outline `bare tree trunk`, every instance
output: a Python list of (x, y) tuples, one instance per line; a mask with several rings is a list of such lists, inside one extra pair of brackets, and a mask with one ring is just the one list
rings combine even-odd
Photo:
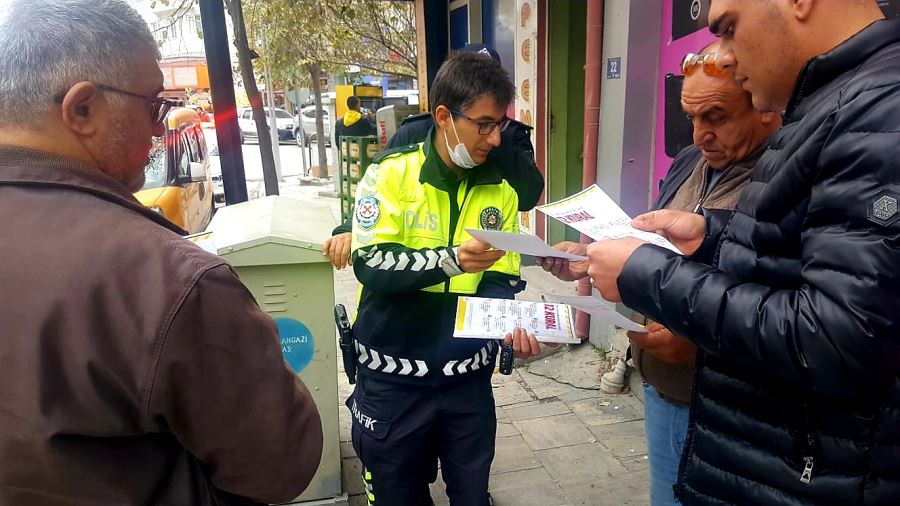
[(253, 56), (249, 47), (243, 16), (241, 0), (225, 0), (225, 4), (232, 19), (239, 62), (243, 82), (250, 102), (258, 136), (266, 195), (278, 195), (279, 191), (271, 137), (262, 103), (262, 97), (257, 86), (252, 63)]
[[(317, 147), (319, 162), (319, 170), (317, 176), (323, 178), (327, 178), (327, 161), (326, 134), (324, 124), (324, 119), (321, 88), (320, 86), (321, 66), (317, 61), (308, 65), (309, 70), (312, 82), (312, 87), (314, 92), (316, 107), (316, 127)], [(337, 118), (333, 118), (332, 121), (335, 125)], [(327, 134), (330, 138), (330, 131)]]

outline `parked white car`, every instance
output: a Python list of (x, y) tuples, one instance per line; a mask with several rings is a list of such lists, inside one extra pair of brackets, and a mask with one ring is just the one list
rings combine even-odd
[[(310, 142), (317, 142), (315, 114), (316, 112), (316, 105), (312, 105), (301, 108), (300, 113), (294, 118), (293, 125), (293, 134), (298, 145), (305, 146)], [(330, 146), (331, 136), (333, 130), (333, 126), (327, 109), (322, 110), (323, 115), (324, 129), (326, 138), (326, 144)]]
[[(279, 108), (275, 108), (276, 124), (278, 131), (279, 142), (290, 142), (294, 140), (293, 118), (286, 110)], [(258, 136), (255, 123), (252, 116), (252, 109), (248, 108), (238, 110), (238, 122), (241, 135), (240, 138), (242, 144), (247, 139), (254, 140), (258, 140)], [(268, 120), (270, 113), (270, 108), (264, 107), (268, 125)]]

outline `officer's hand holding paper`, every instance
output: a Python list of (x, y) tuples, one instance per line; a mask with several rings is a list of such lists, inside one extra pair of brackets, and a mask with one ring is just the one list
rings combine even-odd
[(575, 261), (585, 261), (588, 257), (567, 253), (553, 248), (534, 235), (514, 233), (490, 230), (465, 229), (471, 236), (476, 239), (500, 250), (516, 252), (537, 257), (552, 257)]
[(575, 335), (574, 312), (570, 306), (562, 304), (461, 296), (458, 299), (456, 321), (453, 336), (459, 338), (494, 339), (503, 339), (518, 327), (534, 335), (540, 343), (563, 343), (576, 344), (582, 341)]

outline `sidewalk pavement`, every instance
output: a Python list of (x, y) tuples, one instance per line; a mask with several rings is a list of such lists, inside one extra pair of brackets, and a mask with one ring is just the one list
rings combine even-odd
[[(608, 395), (599, 391), (600, 375), (609, 367), (603, 351), (587, 343), (577, 346), (564, 346), (556, 353), (519, 366), (510, 376), (495, 374), (492, 380), (498, 420), (496, 450), (489, 489), (497, 506), (628, 505), (649, 505), (649, 475), (643, 421), (643, 403), (631, 393)], [(359, 463), (350, 444), (351, 415), (343, 403), (352, 392), (339, 358), (338, 385), (343, 486), (350, 496), (350, 505), (366, 505)], [(335, 300), (349, 307), (355, 306), (358, 284), (350, 268), (335, 272)], [(298, 180), (282, 186), (282, 195), (329, 204), (338, 215), (337, 199), (318, 196), (319, 186), (301, 186)], [(519, 296), (533, 300), (557, 280), (535, 267), (523, 268), (523, 277), (533, 285)], [(441, 478), (431, 488), (436, 505), (449, 505)], [(555, 289), (561, 292), (572, 288), (559, 281)]]

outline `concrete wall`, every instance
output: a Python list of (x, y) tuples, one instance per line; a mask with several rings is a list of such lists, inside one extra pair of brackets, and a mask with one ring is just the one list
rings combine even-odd
[[(652, 184), (657, 94), (656, 87), (662, 9), (660, 3), (654, 0), (606, 0), (604, 7), (603, 72), (597, 183), (632, 216), (647, 210), (652, 194)], [(604, 349), (624, 348), (623, 334), (608, 325), (601, 325), (594, 319), (591, 326), (591, 343)], [(617, 68), (610, 67), (610, 60), (619, 58)]]

